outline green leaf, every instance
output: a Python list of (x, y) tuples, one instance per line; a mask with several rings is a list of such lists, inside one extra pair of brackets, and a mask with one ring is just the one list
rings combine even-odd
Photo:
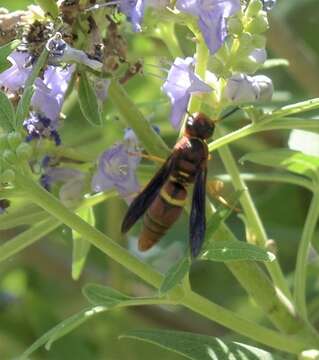
[(120, 338), (129, 338), (144, 341), (156, 345), (192, 360), (281, 360), (276, 355), (276, 357), (270, 353), (258, 348), (235, 342), (225, 341), (219, 338), (184, 332), (161, 330), (134, 330), (120, 336)]
[(218, 240), (210, 243), (208, 248), (204, 251), (200, 259), (204, 260), (219, 261), (227, 262), (228, 261), (237, 261), (242, 260), (261, 261), (270, 262), (275, 260), (275, 255), (270, 252), (268, 252), (264, 249), (248, 243), (242, 241), (228, 240)]
[(264, 64), (263, 64), (261, 68), (266, 69), (267, 69), (280, 66), (288, 67), (290, 64), (288, 60), (283, 58), (273, 58), (275, 59), (270, 59), (266, 60)]
[(0, 73), (4, 71), (10, 67), (11, 65), (10, 61), (7, 60), (7, 58), (15, 48), (16, 49), (20, 43), (20, 40), (13, 40), (13, 41), (4, 45), (0, 46)]
[(306, 176), (312, 179), (318, 179), (319, 175), (319, 158), (314, 156), (304, 154), (300, 152), (288, 149), (274, 149), (260, 152), (247, 154), (240, 159), (240, 162), (250, 161), (257, 164), (274, 167), (281, 168), (297, 174)]
[(84, 116), (91, 125), (96, 126), (102, 126), (102, 120), (101, 115), (99, 109), (99, 105), (93, 88), (85, 72), (81, 72), (81, 74), (78, 89), (79, 100), (80, 108)]
[(190, 262), (189, 256), (185, 256), (178, 262), (171, 267), (168, 271), (160, 287), (159, 292), (162, 295), (166, 293), (175, 287), (179, 284), (180, 284), (189, 271), (191, 264), (191, 260)]
[(32, 85), (25, 88), (22, 96), (18, 104), (16, 112), (16, 127), (18, 128), (23, 125), (22, 124), (23, 122), (28, 116), (30, 108), (31, 100), (35, 90), (33, 85)]
[(71, 316), (60, 323), (47, 332), (34, 342), (18, 359), (21, 360), (26, 360), (31, 354), (45, 344), (46, 349), (49, 350), (51, 346), (55, 341), (64, 336), (88, 320), (93, 316), (108, 309), (100, 306), (95, 307), (85, 309), (78, 313)]
[[(72, 277), (74, 280), (78, 280), (81, 274), (84, 267), (87, 256), (91, 246), (91, 243), (74, 230), (72, 230), (73, 245), (72, 254)], [(95, 224), (95, 220), (92, 206), (88, 208), (84, 208), (78, 211), (77, 210), (77, 214), (85, 221), (92, 226), (96, 225)]]
[(271, 113), (266, 115), (266, 118), (271, 118), (284, 117), (299, 113), (317, 109), (319, 108), (319, 98), (315, 98), (309, 100), (289, 105), (283, 107), (279, 109), (275, 110)]
[(82, 291), (84, 295), (92, 305), (101, 305), (105, 306), (110, 307), (114, 306), (122, 302), (133, 299), (135, 299), (122, 293), (112, 288), (104, 286), (97, 284), (88, 284), (83, 287)]
[(36, 0), (36, 2), (43, 10), (45, 12), (50, 14), (53, 19), (57, 18), (59, 11), (57, 4), (55, 0)]
[(15, 120), (15, 116), (14, 109), (12, 104), (4, 92), (0, 91), (0, 126), (3, 130), (8, 132), (14, 130)]

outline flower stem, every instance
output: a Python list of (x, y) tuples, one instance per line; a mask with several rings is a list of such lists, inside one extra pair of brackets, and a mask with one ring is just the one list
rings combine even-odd
[(294, 297), (297, 308), (304, 319), (307, 319), (306, 296), (306, 289), (307, 267), (308, 263), (307, 259), (311, 243), (318, 220), (319, 216), (319, 191), (317, 190), (314, 194), (311, 202), (305, 223), (302, 235), (297, 254), (297, 258), (295, 274), (294, 285)]
[[(253, 231), (254, 237), (254, 242), (260, 246), (265, 246), (268, 238), (262, 223), (246, 185), (243, 179), (240, 175), (237, 165), (229, 148), (226, 146), (218, 150), (226, 169), (232, 179), (232, 183), (237, 191), (243, 191), (240, 200), (241, 204), (243, 207), (246, 218), (249, 225)], [(277, 260), (266, 264), (266, 266), (273, 280), (276, 287), (280, 289), (287, 298), (291, 300), (292, 296), (279, 264)], [(221, 133), (219, 129), (215, 129), (217, 134)]]
[[(148, 283), (159, 289), (164, 277), (149, 265), (144, 263), (114, 242), (102, 233), (88, 224), (58, 201), (55, 197), (42, 188), (29, 177), (18, 177), (19, 186), (28, 190), (27, 194), (30, 200), (38, 205), (65, 224), (75, 230), (103, 252)], [(181, 299), (181, 304), (200, 314), (213, 320), (241, 334), (277, 349), (298, 353), (305, 348), (314, 347), (316, 338), (308, 334), (298, 337), (289, 337), (246, 320), (240, 317), (231, 311), (219, 306), (188, 290), (184, 291), (178, 286), (169, 294), (176, 299)]]

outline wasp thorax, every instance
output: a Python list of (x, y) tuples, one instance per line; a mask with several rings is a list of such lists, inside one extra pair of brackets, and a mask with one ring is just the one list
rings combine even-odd
[(213, 135), (214, 129), (215, 126), (213, 122), (209, 117), (202, 113), (196, 113), (188, 116), (186, 123), (185, 132), (187, 136), (196, 137), (203, 139), (207, 139)]

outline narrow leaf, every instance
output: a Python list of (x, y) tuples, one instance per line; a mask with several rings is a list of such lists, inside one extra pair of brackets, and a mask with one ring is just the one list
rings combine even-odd
[[(91, 246), (91, 243), (87, 239), (83, 238), (80, 234), (73, 230), (72, 231), (73, 244), (72, 253), (72, 277), (74, 280), (78, 280), (81, 274), (85, 264), (85, 262)], [(95, 220), (92, 206), (91, 208), (83, 208), (76, 213), (85, 221), (92, 226), (96, 225), (95, 224)]]
[(20, 100), (17, 107), (16, 114), (16, 127), (18, 128), (23, 125), (22, 124), (24, 120), (28, 117), (31, 101), (34, 91), (34, 86), (32, 85), (27, 87), (26, 87)]
[(319, 98), (315, 98), (309, 100), (289, 105), (283, 107), (279, 109), (273, 111), (272, 113), (267, 115), (267, 117), (273, 118), (289, 116), (295, 114), (312, 110), (318, 109), (319, 107)]
[(257, 164), (274, 167), (281, 168), (297, 174), (307, 176), (312, 179), (317, 178), (319, 170), (319, 158), (314, 156), (303, 154), (303, 153), (288, 149), (274, 149), (260, 152), (247, 154), (239, 160), (241, 161), (239, 162), (250, 161)]
[(46, 344), (46, 349), (49, 350), (53, 342), (64, 336), (82, 324), (96, 314), (108, 310), (100, 306), (96, 306), (91, 308), (85, 309), (78, 313), (71, 316), (60, 323), (47, 332), (34, 342), (18, 359), (21, 360), (27, 360), (30, 355), (42, 346)]
[(78, 88), (79, 102), (81, 110), (84, 116), (91, 125), (96, 126), (102, 126), (102, 119), (100, 114), (98, 102), (93, 88), (85, 72), (81, 72), (81, 74)]
[(224, 240), (217, 240), (219, 241), (214, 241), (209, 244), (209, 248), (202, 254), (201, 258), (202, 260), (221, 261), (223, 262), (244, 260), (259, 261), (271, 262), (275, 259), (275, 255), (270, 252), (268, 252), (264, 249), (248, 243), (242, 241)]
[(171, 267), (168, 271), (160, 287), (159, 292), (161, 295), (166, 293), (172, 289), (179, 284), (180, 284), (189, 271), (191, 263), (191, 262), (188, 256), (185, 256), (178, 262)]
[(134, 299), (134, 298), (128, 296), (112, 288), (96, 284), (88, 284), (83, 287), (82, 291), (84, 295), (92, 305), (100, 305), (110, 307), (114, 306), (119, 303), (129, 300)]
[(273, 58), (275, 59), (270, 59), (266, 60), (264, 64), (262, 66), (263, 69), (267, 69), (280, 66), (288, 67), (290, 65), (288, 60), (283, 58)]
[(50, 14), (53, 19), (57, 18), (59, 11), (57, 4), (58, 3), (54, 0), (36, 0), (36, 2), (43, 10), (45, 12)]
[(144, 341), (176, 353), (192, 360), (275, 360), (281, 360), (270, 353), (258, 348), (235, 342), (225, 341), (219, 338), (184, 332), (161, 330), (134, 330), (120, 336), (120, 338), (129, 338)]
[(11, 65), (10, 61), (7, 60), (7, 58), (20, 43), (20, 40), (13, 40), (13, 41), (1, 46), (0, 47), (0, 73), (4, 71), (10, 67)]
[(0, 126), (3, 130), (8, 131), (10, 131), (14, 129), (15, 121), (15, 116), (14, 109), (12, 104), (4, 92), (0, 91)]

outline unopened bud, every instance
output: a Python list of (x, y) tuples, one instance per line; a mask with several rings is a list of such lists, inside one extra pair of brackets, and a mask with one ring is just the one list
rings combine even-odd
[(32, 146), (29, 144), (24, 142), (19, 145), (16, 150), (16, 153), (19, 159), (24, 160), (28, 160), (31, 158), (32, 154)]
[(7, 163), (11, 165), (15, 163), (17, 159), (15, 154), (12, 150), (6, 149), (5, 149), (2, 155), (3, 160), (7, 162)]
[(254, 50), (253, 41), (253, 37), (250, 33), (246, 32), (240, 36), (240, 44), (236, 54), (237, 57), (241, 58), (247, 56)]
[(253, 77), (258, 84), (259, 90), (259, 101), (270, 101), (272, 98), (274, 90), (273, 84), (271, 79), (264, 75), (257, 75)]
[(240, 19), (236, 17), (233, 17), (229, 19), (227, 23), (228, 33), (231, 34), (236, 35), (240, 35), (243, 31), (243, 25)]
[(13, 182), (15, 178), (15, 173), (12, 169), (8, 169), (4, 171), (0, 176), (0, 182), (5, 183)]
[(253, 34), (252, 37), (252, 44), (253, 44), (255, 48), (265, 48), (266, 44), (266, 37), (264, 35), (258, 34)]
[(260, 10), (264, 9), (263, 8), (263, 4), (261, 0), (250, 0), (247, 8), (245, 14), (248, 17), (252, 17), (258, 14)]
[(252, 18), (245, 28), (245, 30), (253, 34), (260, 34), (265, 32), (268, 30), (269, 26), (267, 14), (265, 11), (260, 11), (256, 17)]
[(18, 132), (12, 132), (7, 135), (8, 142), (12, 150), (15, 150), (17, 146), (21, 143), (22, 139), (22, 135)]

